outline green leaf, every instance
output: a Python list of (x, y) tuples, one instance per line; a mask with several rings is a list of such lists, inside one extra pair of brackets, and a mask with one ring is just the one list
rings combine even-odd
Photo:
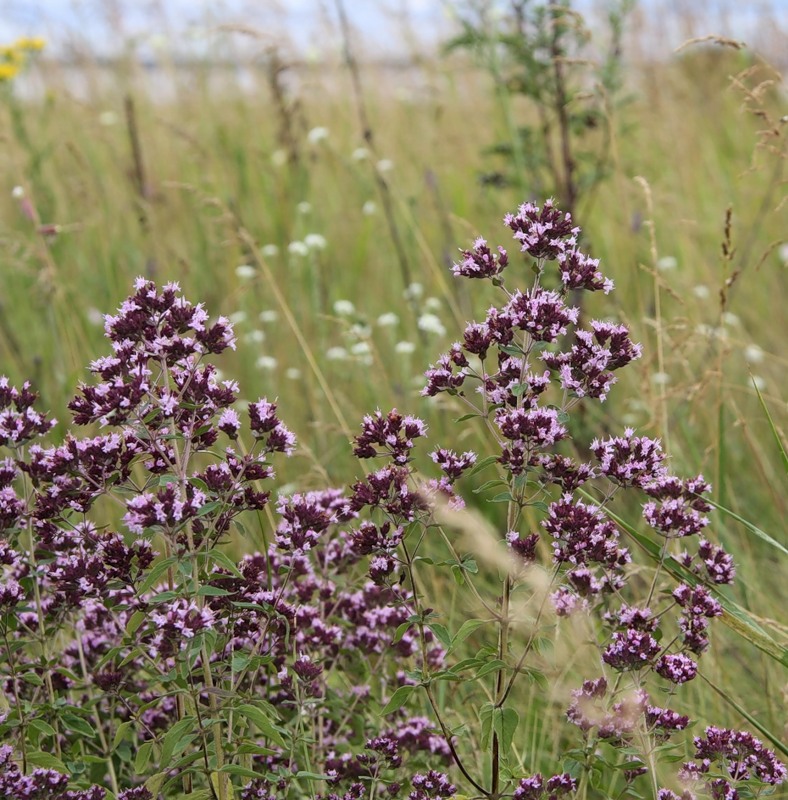
[(493, 726), (493, 718), (496, 709), (493, 704), (488, 702), (484, 704), (480, 710), (481, 732), (481, 743), (483, 750), (489, 747)]
[(248, 754), (253, 755), (276, 755), (277, 751), (272, 749), (249, 743), (245, 743), (238, 746), (237, 753), (240, 755), (244, 755)]
[(29, 726), (44, 736), (55, 736), (56, 732), (54, 728), (42, 719), (33, 719), (28, 722)]
[(280, 731), (275, 726), (273, 722), (261, 708), (250, 704), (244, 704), (239, 706), (235, 709), (238, 713), (245, 717), (255, 725), (265, 737), (269, 739), (281, 747), (287, 747)]
[(61, 713), (59, 717), (67, 729), (88, 737), (93, 739), (96, 735), (96, 732), (88, 722), (72, 713), (66, 711)]
[(197, 593), (197, 596), (226, 596), (232, 594), (234, 594), (226, 589), (209, 585), (201, 586)]
[(380, 716), (385, 716), (401, 708), (413, 692), (417, 687), (410, 685), (406, 685), (398, 688), (393, 694), (388, 702), (380, 712)]
[(205, 516), (219, 509), (224, 507), (224, 503), (217, 501), (212, 501), (205, 504), (199, 508), (196, 514), (197, 517)]
[(68, 769), (62, 761), (50, 753), (39, 751), (35, 751), (26, 753), (26, 759), (29, 765), (55, 770), (63, 774), (68, 774)]
[(225, 764), (219, 771), (220, 773), (236, 775), (245, 778), (254, 780), (264, 776), (264, 772), (259, 772), (234, 764)]
[(479, 570), (478, 565), (474, 558), (469, 554), (465, 554), (462, 558), (460, 566), (461, 566), (463, 570), (468, 572), (472, 574), (477, 574)]
[(493, 503), (498, 503), (514, 501), (514, 497), (512, 496), (511, 492), (507, 491), (508, 492), (503, 492), (488, 500), (488, 502)]
[(501, 660), (495, 659), (483, 665), (476, 674), (475, 678), (477, 679), (485, 676), (491, 673), (500, 671), (506, 667), (505, 663)]
[(497, 478), (488, 481), (476, 488), (472, 490), (474, 494), (478, 494), (496, 486), (507, 485), (506, 482), (499, 478)]
[(511, 746), (516, 729), (519, 723), (519, 714), (512, 708), (507, 708), (503, 709), (496, 709), (493, 722), (495, 731), (497, 732), (502, 746), (502, 751), (504, 754), (508, 752)]
[(153, 796), (154, 798), (158, 797), (160, 789), (164, 781), (167, 776), (167, 772), (159, 772), (148, 778), (144, 785)]
[(439, 623), (429, 623), (427, 626), (435, 635), (443, 646), (448, 649), (452, 646), (452, 638), (450, 633), (446, 627)]
[(407, 631), (413, 623), (410, 621), (405, 621), (398, 626), (395, 632), (394, 636), (392, 640), (392, 644), (397, 644), (402, 638)]
[(152, 754), (153, 744), (152, 742), (145, 742), (138, 748), (134, 763), (134, 771), (138, 774), (143, 774), (146, 770)]
[(197, 719), (193, 716), (186, 716), (176, 723), (170, 728), (162, 741), (160, 761), (161, 764), (169, 764), (173, 754), (175, 752), (180, 741), (191, 733), (197, 726)]
[(487, 457), (476, 463), (474, 467), (467, 473), (469, 477), (474, 475), (481, 471), (490, 465), (498, 462), (498, 456), (492, 455)]
[(476, 630), (487, 622), (487, 620), (475, 619), (471, 619), (464, 622), (457, 633), (453, 638), (450, 650), (454, 649)]
[(120, 724), (117, 729), (114, 736), (112, 746), (113, 750), (117, 749), (120, 744), (124, 739), (127, 732), (132, 729), (133, 721), (127, 721)]
[(149, 590), (165, 573), (169, 569), (178, 562), (177, 556), (171, 556), (160, 561), (155, 564), (148, 573), (145, 579), (138, 589), (138, 594), (143, 594)]
[(236, 565), (226, 554), (219, 550), (213, 549), (204, 554), (218, 564), (226, 569), (233, 575), (239, 578), (243, 578), (243, 576)]

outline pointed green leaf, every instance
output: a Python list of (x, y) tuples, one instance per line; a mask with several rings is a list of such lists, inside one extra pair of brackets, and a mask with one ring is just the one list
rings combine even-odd
[(381, 716), (385, 716), (397, 710), (403, 706), (413, 692), (417, 687), (410, 685), (406, 685), (398, 688), (391, 697), (380, 713)]

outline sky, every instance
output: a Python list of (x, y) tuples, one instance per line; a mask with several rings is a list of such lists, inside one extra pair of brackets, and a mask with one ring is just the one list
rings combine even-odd
[[(286, 43), (301, 54), (319, 56), (327, 47), (336, 48), (336, 0), (0, 0), (0, 43), (12, 41), (19, 36), (34, 35), (46, 37), (51, 55), (61, 55), (73, 48), (111, 57), (133, 41), (141, 56), (154, 56), (157, 47), (177, 48), (181, 53), (199, 54), (215, 51), (220, 26), (244, 26), (255, 30), (272, 43)], [(788, 38), (788, 0), (639, 0), (640, 9), (662, 23), (659, 30), (679, 43), (690, 36), (713, 32), (752, 42), (767, 33), (774, 38), (775, 28)], [(450, 7), (460, 4), (455, 0), (343, 0), (353, 26), (369, 50), (392, 56), (416, 44), (427, 49), (444, 40), (451, 29)], [(586, 15), (604, 7), (607, 0), (575, 0), (574, 5)], [(695, 16), (695, 26), (690, 32), (685, 23), (688, 14)], [(236, 35), (233, 46), (243, 49), (246, 45)]]

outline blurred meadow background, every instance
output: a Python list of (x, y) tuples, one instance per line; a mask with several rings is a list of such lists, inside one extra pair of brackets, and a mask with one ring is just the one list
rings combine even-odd
[[(524, 49), (526, 3), (370, 0), (232, 3), (12, 2), (1, 2), (0, 134), (0, 375), (33, 382), (65, 431), (68, 402), (89, 361), (106, 352), (101, 315), (115, 310), (138, 276), (179, 281), (187, 297), (235, 321), (239, 347), (221, 365), (249, 400), (277, 397), (282, 417), (299, 437), (300, 449), (281, 474), (294, 488), (344, 484), (358, 477), (348, 442), (364, 413), (394, 406), (427, 419), (435, 445), (483, 448), (482, 430), (455, 423), (460, 407), (420, 397), (424, 370), (459, 337), (466, 321), (483, 316), (489, 298), (452, 278), (450, 264), (477, 235), (507, 245), (501, 218), (522, 202), (554, 196), (584, 229), (584, 246), (617, 284), (614, 294), (589, 300), (583, 315), (624, 320), (645, 350), (600, 410), (590, 407), (572, 436), (581, 451), (595, 435), (618, 434), (627, 426), (665, 441), (677, 474), (704, 473), (714, 486), (714, 530), (738, 564), (738, 580), (731, 594), (782, 648), (788, 641), (785, 580), (786, 459), (779, 443), (785, 424), (787, 222), (786, 179), (788, 3), (590, 2), (573, 4), (559, 48)], [(784, 663), (720, 624), (703, 668), (707, 679), (684, 688), (689, 703), (719, 724), (760, 726), (785, 741), (787, 688)], [(553, 711), (535, 718), (524, 747), (547, 764), (567, 735), (559, 720), (571, 681), (560, 681), (553, 695), (524, 686), (523, 703)], [(583, 649), (545, 667), (546, 675), (564, 678), (592, 654)], [(469, 503), (497, 522), (483, 493)], [(555, 99), (556, 64), (560, 65), (564, 99)]]

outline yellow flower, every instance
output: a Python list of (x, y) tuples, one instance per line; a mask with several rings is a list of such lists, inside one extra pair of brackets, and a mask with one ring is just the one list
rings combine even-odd
[(45, 40), (40, 37), (22, 37), (15, 42), (15, 47), (21, 50), (34, 51), (39, 51), (43, 49), (45, 45)]
[(0, 63), (0, 82), (10, 80), (18, 74), (20, 68), (18, 63)]

